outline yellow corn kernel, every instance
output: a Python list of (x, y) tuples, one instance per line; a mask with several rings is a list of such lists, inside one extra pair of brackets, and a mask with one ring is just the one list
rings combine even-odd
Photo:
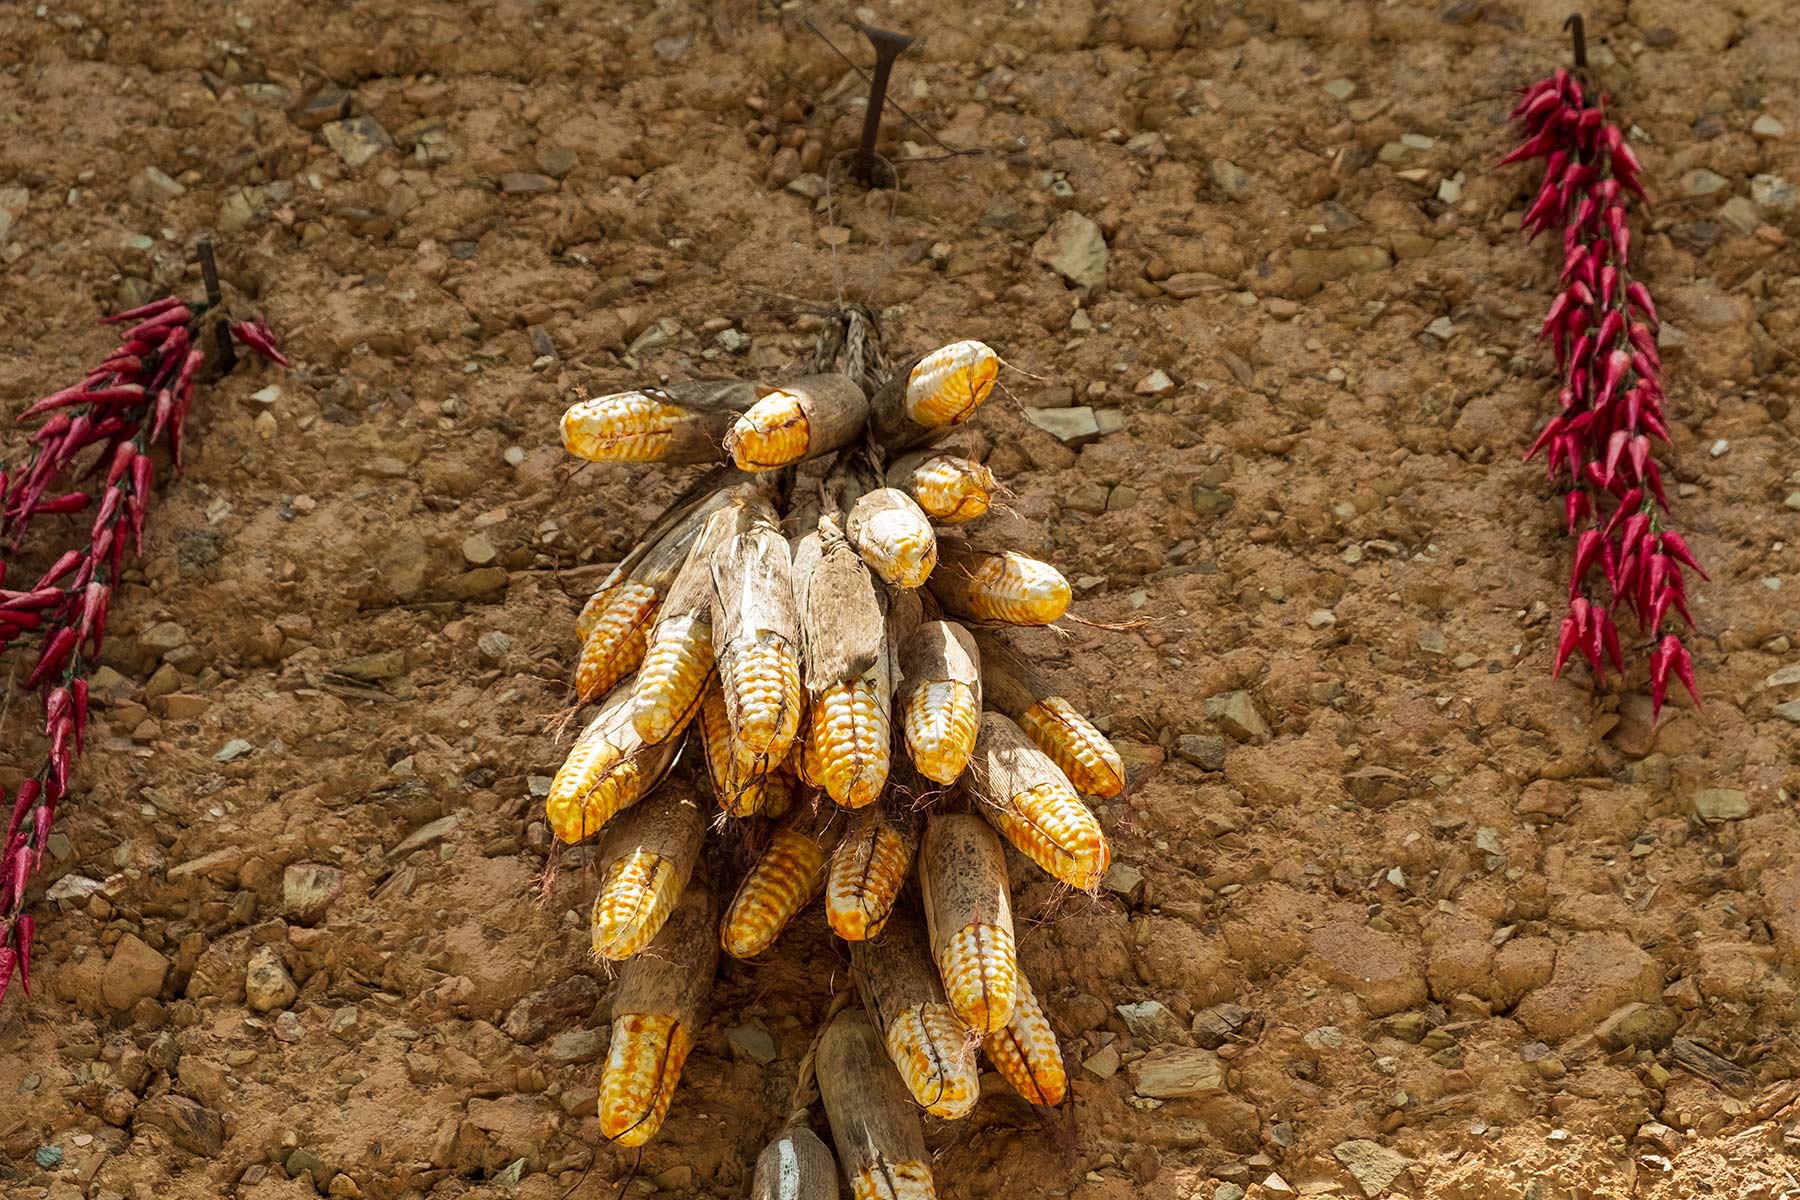
[(1101, 797), (1112, 797), (1122, 792), (1126, 783), (1122, 760), (1108, 739), (1085, 717), (1060, 696), (1050, 696), (1021, 714), (1018, 724), (1029, 738), (1052, 759), (1079, 791)]
[(929, 428), (957, 424), (969, 419), (991, 391), (997, 377), (998, 357), (989, 347), (978, 341), (961, 341), (941, 348), (927, 355), (914, 366), (909, 376), (904, 408), (907, 417), (919, 425)]
[(1054, 1107), (1062, 1102), (1067, 1088), (1066, 1072), (1058, 1043), (1044, 1012), (1025, 976), (1020, 972), (1017, 977), (1017, 992), (1011, 1016), (1005, 1027), (990, 1033), (983, 1039), (983, 1049), (996, 1070), (1025, 1100), (1034, 1105)]
[(664, 403), (638, 390), (583, 400), (567, 409), (560, 424), (563, 444), (571, 454), (595, 462), (650, 462), (660, 460), (667, 452), (674, 426), (688, 414), (682, 408)]
[(930, 1114), (950, 1120), (962, 1117), (972, 1110), (979, 1096), (979, 1073), (969, 1032), (947, 1003), (932, 1001), (907, 1008), (890, 1022), (885, 1039), (890, 1057), (914, 1099)]
[(672, 1016), (653, 1013), (614, 1015), (608, 1055), (602, 1075), (598, 1108), (601, 1134), (621, 1146), (634, 1147), (646, 1143), (660, 1128), (672, 1100), (684, 1062), (692, 1046), (692, 1033)]
[(715, 685), (704, 689), (699, 715), (701, 736), (708, 775), (721, 809), (731, 816), (742, 817), (764, 812), (767, 807), (767, 776), (745, 773), (741, 768), (747, 757), (741, 754), (728, 721), (723, 696)]
[(866, 820), (842, 841), (832, 857), (826, 889), (827, 918), (832, 929), (847, 942), (874, 938), (887, 921), (913, 859), (913, 850), (901, 829), (871, 813), (874, 818)]
[(912, 476), (910, 494), (923, 511), (933, 520), (943, 525), (958, 525), (975, 519), (988, 512), (996, 484), (993, 474), (984, 464), (951, 455), (936, 455), (919, 466)]
[(811, 727), (807, 742), (816, 747), (820, 783), (834, 801), (849, 808), (861, 808), (879, 797), (888, 775), (891, 734), (891, 708), (876, 685), (867, 677), (831, 686), (816, 698), (811, 708)]
[(940, 680), (919, 686), (908, 698), (902, 716), (904, 737), (910, 755), (920, 774), (935, 782), (949, 784), (959, 778), (970, 761), (979, 729), (980, 713), (972, 687), (964, 682)]
[(901, 588), (915, 588), (923, 585), (938, 562), (937, 538), (924, 514), (916, 505), (908, 504), (882, 508), (855, 531), (857, 551), (873, 572), (889, 585)]
[(929, 1164), (921, 1161), (908, 1160), (896, 1163), (886, 1162), (862, 1169), (851, 1181), (852, 1200), (937, 1200)]
[(733, 730), (743, 751), (778, 763), (787, 753), (799, 727), (803, 696), (797, 659), (785, 640), (776, 635), (762, 634), (754, 644), (731, 656), (730, 665), (722, 670), (721, 679)]
[(949, 935), (939, 953), (939, 969), (948, 1000), (960, 1020), (976, 1033), (984, 1035), (1004, 1027), (1011, 1015), (1016, 993), (1016, 950), (1011, 929), (977, 920)]
[(584, 604), (578, 615), (576, 626), (577, 641), (584, 645), (600, 618), (604, 614), (617, 590), (616, 586), (602, 588), (593, 593)]
[(806, 456), (810, 440), (809, 426), (798, 397), (788, 391), (776, 390), (763, 397), (737, 418), (727, 437), (727, 444), (738, 469), (748, 472), (760, 472), (779, 468), (801, 460)]
[(1013, 797), (1005, 806), (984, 805), (984, 813), (1016, 848), (1056, 878), (1080, 890), (1089, 891), (1096, 887), (1110, 865), (1110, 849), (1096, 818), (1069, 786), (1059, 782), (1035, 786)]
[(637, 801), (642, 785), (642, 773), (635, 755), (627, 755), (613, 739), (603, 736), (585, 737), (576, 743), (553, 779), (545, 804), (546, 818), (553, 832), (563, 842), (573, 844), (595, 833), (614, 815)]
[(682, 616), (663, 621), (657, 628), (633, 684), (633, 726), (647, 744), (657, 744), (678, 733), (695, 714), (702, 691), (712, 676), (714, 661), (711, 624), (698, 616)]
[(583, 646), (577, 665), (575, 679), (578, 696), (585, 703), (608, 691), (642, 662), (646, 650), (648, 634), (660, 603), (660, 595), (657, 589), (642, 583), (628, 582), (617, 588), (608, 606), (595, 623)]
[(823, 769), (819, 753), (818, 740), (810, 727), (811, 721), (805, 736), (796, 739), (795, 746), (787, 761), (793, 766), (797, 779), (807, 787), (823, 788)]
[(792, 918), (811, 900), (824, 880), (828, 856), (818, 841), (795, 829), (778, 830), (740, 886), (720, 925), (721, 945), (726, 952), (740, 959), (751, 958), (772, 944)]
[(592, 947), (597, 957), (620, 962), (642, 950), (661, 928), (678, 900), (683, 880), (679, 878), (673, 862), (653, 852), (640, 849), (613, 862), (601, 884), (592, 909), (591, 925)]
[(1010, 550), (974, 555), (955, 567), (966, 575), (955, 583), (956, 596), (977, 619), (1006, 622), (1017, 625), (1046, 625), (1060, 619), (1071, 601), (1071, 589), (1065, 577), (1054, 566)]

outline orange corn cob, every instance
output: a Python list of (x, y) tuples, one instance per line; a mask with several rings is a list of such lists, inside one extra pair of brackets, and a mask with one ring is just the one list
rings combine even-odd
[(670, 1105), (682, 1069), (692, 1045), (692, 1032), (672, 1016), (658, 1013), (622, 1014), (613, 1016), (610, 1046), (602, 1077), (598, 1111), (601, 1134), (626, 1148), (642, 1145), (658, 1131)]
[(939, 955), (939, 966), (947, 997), (961, 1022), (981, 1035), (1002, 1027), (1010, 1017), (1016, 994), (1016, 950), (1011, 929), (988, 922), (971, 923), (948, 937)]
[(1051, 696), (1044, 699), (1022, 714), (1018, 723), (1027, 736), (1053, 760), (1079, 791), (1101, 797), (1112, 797), (1122, 792), (1126, 783), (1122, 760), (1108, 739), (1085, 717), (1060, 696)]
[(953, 555), (945, 552), (943, 567), (933, 577), (933, 591), (951, 612), (981, 620), (1005, 622), (1017, 625), (1047, 625), (1061, 618), (1070, 603), (1071, 591), (1067, 580), (1054, 566), (1012, 551), (991, 552), (960, 550)]
[(791, 919), (812, 899), (823, 883), (827, 866), (827, 850), (818, 839), (795, 827), (787, 827), (777, 831), (740, 886), (720, 925), (720, 944), (727, 953), (741, 959), (754, 957), (773, 943)]
[(640, 736), (651, 745), (674, 736), (694, 717), (703, 689), (712, 676), (714, 661), (711, 624), (702, 617), (688, 616), (667, 619), (658, 626), (633, 684), (633, 724)]
[(912, 861), (915, 845), (910, 831), (877, 811), (864, 814), (833, 853), (826, 890), (827, 917), (832, 929), (846, 941), (866, 940), (877, 935), (887, 920)]
[(1011, 1017), (1006, 1026), (985, 1036), (982, 1047), (999, 1074), (1030, 1104), (1053, 1107), (1060, 1104), (1066, 1093), (1067, 1082), (1064, 1064), (1056, 1038), (1028, 980), (1021, 971), (1017, 975), (1017, 991)]
[(952, 1120), (969, 1114), (979, 1097), (979, 1073), (970, 1032), (947, 1003), (933, 1001), (919, 1004), (902, 1012), (891, 1022), (885, 1038), (890, 1057), (915, 1100), (930, 1114)]
[[(771, 779), (766, 775), (754, 773), (755, 758), (741, 752), (727, 718), (723, 696), (717, 686), (709, 686), (704, 691), (699, 714), (700, 731), (708, 775), (721, 809), (733, 817), (744, 817), (769, 811)], [(781, 805), (785, 812), (785, 798)]]
[(594, 592), (584, 604), (578, 615), (576, 626), (577, 640), (584, 645), (600, 618), (608, 608), (617, 589), (616, 586), (605, 586)]
[(786, 755), (799, 727), (803, 695), (797, 658), (784, 638), (764, 634), (755, 643), (736, 654), (721, 676), (728, 711), (739, 743), (746, 752), (778, 762)]
[(988, 512), (996, 484), (992, 472), (982, 463), (950, 455), (934, 455), (919, 466), (912, 475), (909, 493), (931, 520), (944, 525), (958, 525), (975, 519)]
[(1110, 866), (1110, 850), (1098, 822), (1069, 785), (1052, 783), (1035, 786), (1010, 798), (1003, 806), (982, 805), (983, 813), (1012, 845), (1056, 878), (1080, 890), (1093, 890)]
[(553, 779), (545, 804), (546, 819), (559, 840), (572, 844), (599, 831), (616, 813), (638, 802), (648, 776), (655, 776), (667, 762), (666, 756), (646, 755), (642, 748), (626, 744), (636, 739), (629, 727), (620, 727), (616, 710), (608, 708), (596, 718), (572, 748)]
[(576, 688), (581, 701), (586, 702), (608, 691), (642, 662), (650, 629), (660, 603), (660, 590), (643, 583), (628, 582), (614, 589), (614, 594), (585, 641), (576, 669)]
[(675, 906), (684, 882), (669, 859), (648, 849), (640, 849), (613, 862), (601, 884), (592, 909), (591, 924), (592, 949), (597, 957), (614, 961), (626, 960), (644, 948), (660, 929)]
[(767, 471), (798, 462), (807, 455), (810, 439), (809, 425), (798, 397), (788, 391), (771, 391), (737, 419), (726, 440), (737, 468), (747, 472)]
[(819, 782), (835, 802), (851, 808), (861, 808), (879, 797), (888, 773), (891, 738), (891, 709), (887, 688), (866, 677), (829, 687), (813, 701), (808, 746), (816, 749)]
[(954, 782), (968, 765), (978, 732), (980, 713), (973, 689), (967, 684), (955, 681), (934, 681), (919, 687), (908, 697), (903, 710), (903, 733), (909, 753), (920, 774), (933, 781), (946, 784)]
[(567, 409), (561, 421), (562, 443), (571, 454), (595, 462), (648, 462), (660, 460), (667, 452), (676, 423), (688, 415), (683, 408), (664, 403), (638, 390), (583, 400)]
[(998, 358), (990, 348), (978, 341), (961, 341), (943, 347), (919, 360), (910, 373), (904, 405), (905, 414), (917, 424), (929, 428), (962, 423), (967, 420), (988, 396), (997, 377)]

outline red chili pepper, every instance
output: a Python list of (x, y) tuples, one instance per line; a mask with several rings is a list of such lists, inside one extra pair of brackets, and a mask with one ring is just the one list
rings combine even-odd
[(185, 304), (181, 299), (171, 296), (142, 305), (132, 309), (102, 318), (104, 324), (120, 324), (127, 321), (140, 320), (157, 316)]
[(74, 648), (77, 636), (74, 629), (64, 628), (57, 631), (46, 646), (26, 683), (26, 688), (33, 688), (64, 665)]

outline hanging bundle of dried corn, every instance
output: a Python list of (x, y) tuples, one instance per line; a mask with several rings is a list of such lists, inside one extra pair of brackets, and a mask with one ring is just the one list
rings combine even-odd
[[(804, 374), (781, 383), (678, 383), (581, 400), (563, 418), (564, 444), (591, 461), (714, 465), (655, 524), (582, 609), (576, 691), (602, 706), (552, 784), (547, 806), (553, 831), (571, 844), (599, 833), (593, 951), (625, 964), (602, 1091), (601, 1130), (620, 1144), (641, 1144), (661, 1122), (701, 1014), (718, 950), (741, 960), (763, 955), (821, 892), (829, 928), (849, 945), (852, 978), (868, 1015), (840, 1014), (815, 1048), (818, 1081), (845, 1174), (857, 1196), (932, 1195), (915, 1106), (940, 1117), (966, 1116), (979, 1096), (978, 1047), (1030, 1104), (1059, 1105), (1068, 1089), (1057, 1041), (1015, 950), (1006, 844), (1068, 886), (1093, 891), (1109, 866), (1109, 847), (1082, 793), (1116, 797), (1126, 786), (1121, 760), (1104, 735), (1005, 641), (1001, 627), (1053, 624), (1069, 606), (1069, 584), (1051, 564), (966, 537), (963, 528), (989, 510), (997, 485), (988, 469), (937, 444), (989, 396), (999, 359), (981, 342), (961, 341), (886, 370), (865, 316), (848, 313)], [(757, 1165), (758, 1180), (809, 1173), (819, 1194), (833, 1194), (830, 1151), (800, 1123), (805, 1104)], [(685, 735), (699, 768), (658, 789)], [(706, 881), (739, 880), (717, 914)], [(709, 781), (718, 813), (705, 816), (693, 790)], [(708, 819), (719, 834), (701, 846)]]

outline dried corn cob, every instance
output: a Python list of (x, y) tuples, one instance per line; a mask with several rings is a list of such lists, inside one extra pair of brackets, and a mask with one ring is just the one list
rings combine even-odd
[(1034, 1105), (1054, 1107), (1062, 1102), (1067, 1090), (1066, 1072), (1056, 1037), (1026, 975), (1021, 970), (1017, 975), (1017, 990), (1012, 1014), (1006, 1026), (987, 1035), (983, 1041), (983, 1049), (996, 1070), (1025, 1100)]
[(597, 832), (616, 813), (632, 805), (661, 779), (673, 759), (675, 745), (645, 746), (630, 722), (629, 692), (621, 688), (613, 693), (584, 731), (554, 777), (545, 804), (546, 818), (553, 832), (564, 842), (574, 843)]
[(868, 1013), (882, 1031), (891, 1060), (915, 1100), (931, 1114), (953, 1120), (969, 1113), (979, 1096), (979, 1075), (974, 1053), (975, 1040), (945, 998), (937, 970), (931, 958), (922, 921), (909, 910), (894, 911), (879, 937), (850, 943), (853, 973)]
[(742, 959), (754, 957), (773, 943), (792, 918), (812, 900), (824, 883), (830, 853), (837, 839), (837, 829), (814, 816), (803, 813), (783, 823), (745, 877), (720, 923), (719, 943), (731, 956)]
[(939, 451), (927, 450), (907, 455), (897, 460), (887, 471), (887, 483), (909, 496), (932, 521), (942, 525), (959, 525), (978, 518), (988, 512), (996, 486), (992, 472), (981, 463)]
[(611, 1043), (601, 1079), (598, 1112), (600, 1131), (606, 1138), (626, 1147), (642, 1145), (658, 1131), (672, 1099), (683, 1064), (701, 1024), (717, 960), (717, 946), (709, 934), (717, 913), (710, 892), (695, 879), (685, 888), (673, 914), (644, 952), (622, 963), (612, 1011)]
[(859, 813), (833, 853), (826, 890), (827, 918), (833, 930), (846, 941), (866, 940), (877, 935), (886, 921), (912, 863), (918, 840), (918, 821), (910, 812), (885, 805)]
[(676, 735), (693, 716), (714, 667), (711, 558), (730, 536), (734, 536), (755, 502), (752, 492), (742, 489), (743, 502), (716, 511), (708, 517), (673, 580), (649, 638), (643, 665), (633, 682), (633, 724), (646, 742), (656, 743)]
[(818, 1084), (837, 1148), (839, 1163), (854, 1200), (935, 1200), (930, 1164), (917, 1114), (884, 1057), (881, 1036), (862, 1015), (848, 1009), (836, 1015), (821, 1037), (816, 1060)]
[(811, 1129), (802, 1124), (789, 1126), (761, 1152), (757, 1160), (749, 1200), (838, 1200), (839, 1192), (836, 1161), (831, 1152)]
[(975, 743), (982, 704), (980, 656), (974, 638), (958, 623), (932, 620), (918, 625), (902, 646), (900, 702), (904, 737), (910, 755), (920, 774), (933, 781), (946, 784), (956, 781), (967, 765)]
[(1017, 990), (1016, 952), (1003, 847), (993, 829), (975, 814), (956, 813), (928, 818), (919, 853), (919, 875), (929, 938), (949, 1002), (961, 1021), (982, 1036), (1002, 1029), (1010, 1019)]
[(763, 760), (740, 750), (737, 746), (726, 713), (723, 695), (715, 681), (708, 684), (703, 694), (698, 721), (700, 739), (709, 778), (721, 809), (733, 817), (760, 815), (775, 817), (783, 814), (791, 798), (786, 781), (773, 773), (756, 773)]
[(604, 585), (589, 596), (578, 615), (576, 625), (577, 642), (585, 645), (596, 624), (609, 607), (618, 585)]
[(575, 680), (578, 695), (584, 703), (608, 691), (641, 664), (646, 650), (648, 631), (660, 606), (660, 592), (653, 584), (628, 581), (611, 590), (607, 606), (594, 621), (578, 658)]
[(892, 587), (915, 588), (924, 584), (938, 562), (937, 538), (926, 515), (910, 496), (895, 488), (877, 488), (858, 498), (844, 522), (844, 534), (873, 571)]
[(602, 881), (593, 906), (591, 924), (593, 951), (598, 957), (615, 961), (626, 959), (643, 949), (657, 934), (672, 913), (698, 859), (706, 824), (690, 787), (684, 782), (665, 785), (649, 798), (622, 815), (609, 826), (598, 861)]
[(966, 341), (951, 344), (903, 363), (869, 401), (875, 441), (889, 451), (905, 449), (933, 439), (942, 428), (967, 421), (989, 394), (997, 377), (998, 357), (981, 342)]
[(814, 532), (796, 541), (795, 595), (800, 617), (810, 703), (805, 772), (838, 803), (857, 808), (875, 801), (887, 779), (891, 741), (892, 662), (887, 639), (885, 596), (830, 516), (823, 516)]
[(714, 644), (729, 723), (745, 752), (766, 758), (770, 766), (784, 758), (799, 726), (802, 700), (797, 653), (799, 627), (793, 588), (790, 549), (774, 522), (772, 510), (752, 513), (748, 527), (725, 542), (713, 559), (714, 600), (713, 621)]
[(738, 469), (749, 472), (769, 471), (837, 450), (854, 441), (867, 420), (867, 399), (859, 386), (845, 375), (828, 374), (802, 377), (778, 388), (762, 389), (763, 395), (733, 423), (724, 443)]
[(980, 648), (986, 701), (990, 707), (1014, 719), (1030, 739), (1051, 758), (1078, 790), (1101, 797), (1120, 795), (1126, 783), (1122, 760), (1108, 739), (1064, 698), (1056, 694), (1021, 655), (996, 635), (985, 631), (976, 634)]
[(1071, 886), (1090, 891), (1097, 886), (1110, 864), (1110, 851), (1098, 822), (1051, 759), (1027, 739), (1017, 725), (999, 712), (984, 712), (967, 780), (970, 794), (981, 801), (981, 815), (991, 822), (1010, 843), (1052, 875)]
[(1022, 625), (1045, 625), (1061, 619), (1072, 597), (1068, 581), (1053, 566), (1012, 551), (982, 551), (946, 540), (939, 547), (940, 567), (931, 577), (931, 591), (948, 613), (957, 617)]
[(566, 411), (560, 425), (564, 447), (575, 456), (596, 462), (659, 462), (671, 465), (722, 461), (721, 440), (738, 415), (756, 402), (758, 390), (753, 384), (737, 381), (694, 381), (657, 388), (646, 388), (579, 401)]

